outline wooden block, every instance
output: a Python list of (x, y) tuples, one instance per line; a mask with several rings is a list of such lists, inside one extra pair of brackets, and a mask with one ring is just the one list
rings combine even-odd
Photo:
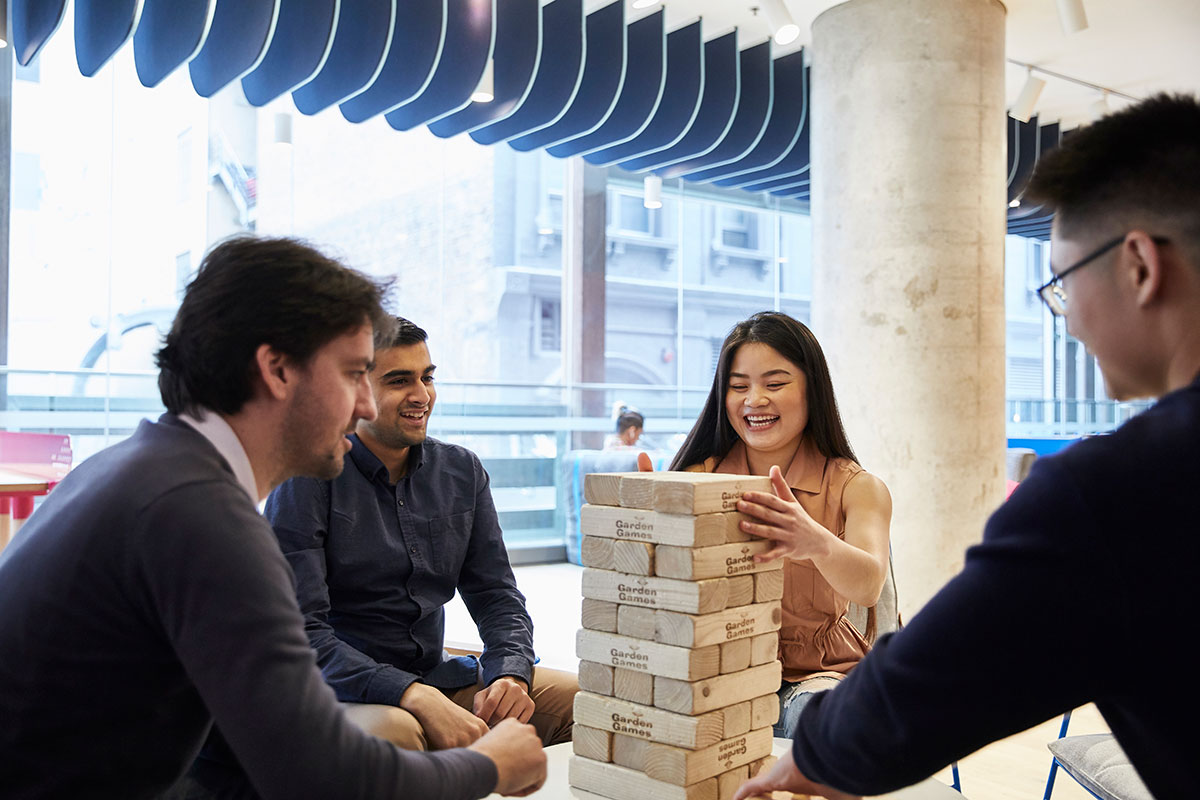
[(719, 671), (720, 647), (714, 646), (689, 649), (597, 631), (582, 629), (577, 632), (576, 655), (583, 660), (609, 664), (610, 666), (688, 681), (694, 681), (717, 675)]
[(714, 778), (688, 786), (673, 785), (653, 779), (641, 772), (610, 764), (573, 756), (570, 760), (568, 768), (568, 781), (570, 786), (616, 800), (717, 800), (717, 780)]
[(780, 630), (782, 615), (780, 601), (770, 603), (755, 604), (727, 609), (710, 614), (694, 615), (662, 610), (655, 612), (655, 641), (685, 647), (701, 647)]
[(626, 605), (617, 605), (617, 632), (622, 635), (642, 639), (655, 640), (657, 614), (666, 612), (659, 612), (652, 609)]
[(682, 715), (645, 705), (610, 698), (581, 691), (575, 695), (573, 716), (576, 723), (618, 734), (623, 738), (632, 737), (693, 749), (708, 747), (727, 737), (722, 734), (725, 728), (723, 709), (696, 716)]
[(722, 578), (704, 581), (688, 581), (629, 575), (607, 570), (585, 569), (582, 578), (582, 592), (584, 597), (631, 605), (672, 610), (695, 614), (711, 613), (726, 608), (729, 591), (728, 581)]
[(642, 542), (614, 540), (609, 541), (613, 541), (612, 554), (612, 569), (622, 573), (638, 575), (653, 575), (655, 550), (654, 545)]
[(698, 681), (689, 682), (671, 678), (655, 676), (654, 706), (686, 714), (700, 714), (777, 691), (781, 683), (782, 666), (778, 660), (739, 672)]
[(721, 644), (720, 670), (721, 674), (736, 672), (746, 669), (750, 666), (750, 662), (752, 646), (752, 639), (743, 638)]
[(606, 696), (612, 696), (613, 690), (614, 667), (594, 662), (584, 660), (580, 662), (578, 673), (578, 681), (580, 690)]
[(767, 539), (700, 548), (684, 548), (660, 544), (655, 553), (655, 570), (659, 577), (687, 580), (700, 580), (708, 578), (726, 577), (772, 570), (781, 570), (783, 565), (782, 559), (757, 564), (753, 559), (754, 555), (765, 553), (773, 547)]
[(618, 610), (620, 606), (616, 603), (588, 598), (584, 598), (582, 602), (581, 622), (584, 628), (608, 632), (618, 632)]
[(612, 752), (613, 734), (609, 731), (585, 726), (575, 723), (572, 728), (572, 738), (573, 752), (577, 755), (592, 759), (597, 761), (608, 762), (612, 760)]
[(599, 537), (584, 536), (581, 541), (580, 550), (580, 561), (586, 567), (592, 567), (602, 569), (613, 569), (613, 546), (616, 540)]
[(644, 773), (645, 757), (650, 741), (634, 737), (622, 735), (613, 735), (612, 754), (612, 763)]
[[(759, 603), (779, 600), (783, 597), (784, 585), (784, 576), (783, 569), (759, 572), (753, 575), (754, 583), (754, 602)], [(782, 559), (778, 560), (782, 563)]]
[(618, 489), (620, 505), (627, 507), (650, 509), (666, 513), (697, 515), (709, 513), (734, 511), (738, 500), (746, 490), (771, 492), (770, 478), (763, 476), (736, 476), (708, 473), (660, 472), (624, 476), (619, 480)]
[(737, 790), (749, 777), (749, 768), (747, 764), (718, 775), (718, 800), (731, 800)]
[(728, 578), (730, 592), (726, 607), (744, 606), (754, 602), (754, 575), (741, 575)]
[(754, 538), (740, 529), (739, 524), (746, 516), (738, 512), (727, 512), (697, 515), (664, 514), (655, 511), (584, 504), (581, 511), (581, 530), (584, 536), (590, 536), (690, 547), (710, 546), (732, 542), (748, 541)]
[[(748, 770), (750, 777), (754, 777), (764, 770), (768, 770), (773, 767), (778, 760), (773, 754), (751, 763)], [(805, 795), (795, 795), (792, 797), (805, 797)]]
[(668, 783), (685, 786), (716, 776), (724, 772), (770, 755), (773, 742), (771, 729), (764, 728), (725, 739), (710, 747), (699, 750), (690, 750), (657, 743), (649, 743), (644, 758), (644, 771), (647, 776)]
[(779, 698), (777, 694), (773, 693), (753, 699), (750, 704), (751, 711), (750, 728), (755, 729), (776, 725), (779, 718)]
[(619, 506), (619, 488), (622, 476), (638, 476), (637, 471), (627, 473), (591, 473), (584, 476), (584, 498), (586, 503), (604, 506)]
[(779, 632), (772, 632), (753, 637), (751, 641), (751, 666), (757, 666), (777, 659), (779, 647)]
[(614, 672), (613, 687), (613, 695), (620, 699), (644, 705), (653, 705), (653, 675), (649, 673), (617, 668)]
[(752, 701), (743, 701), (726, 707), (721, 710), (723, 717), (723, 738), (728, 739), (742, 734), (752, 730)]

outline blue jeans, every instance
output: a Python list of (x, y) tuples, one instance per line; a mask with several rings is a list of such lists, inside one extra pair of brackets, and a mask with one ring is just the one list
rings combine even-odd
[(797, 729), (799, 718), (804, 708), (816, 693), (827, 690), (837, 683), (826, 674), (793, 683), (785, 681), (777, 693), (780, 705), (779, 719), (773, 730), (775, 737), (792, 739)]

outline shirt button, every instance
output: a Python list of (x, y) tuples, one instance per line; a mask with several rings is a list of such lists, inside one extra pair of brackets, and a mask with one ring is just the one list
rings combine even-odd
[(401, 499), (400, 499), (397, 501), (399, 506), (404, 506), (404, 501)]
[(411, 546), (410, 549), (410, 553), (414, 554), (414, 556), (417, 552), (417, 549), (419, 549), (415, 546)]

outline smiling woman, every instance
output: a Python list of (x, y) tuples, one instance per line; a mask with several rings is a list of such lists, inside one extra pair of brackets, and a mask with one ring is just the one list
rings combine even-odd
[(859, 467), (844, 431), (824, 356), (812, 331), (784, 313), (762, 312), (736, 325), (723, 343), (714, 382), (701, 415), (672, 464), (671, 469), (739, 474), (771, 475), (774, 493), (747, 492), (737, 508), (748, 518), (740, 524), (745, 532), (774, 541), (769, 557), (785, 556), (783, 612), (779, 657), (784, 666), (784, 681), (779, 691), (781, 713), (775, 735), (791, 737), (804, 704), (814, 691), (830, 688), (864, 657), (874, 636), (874, 608), (869, 612), (867, 630), (860, 633), (845, 616), (851, 601), (873, 607), (884, 584), (888, 563), (891, 498), (883, 482)]

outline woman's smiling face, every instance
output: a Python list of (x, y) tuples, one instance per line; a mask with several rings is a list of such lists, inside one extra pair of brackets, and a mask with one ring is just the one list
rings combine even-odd
[(733, 358), (726, 390), (725, 406), (729, 420), (735, 432), (750, 450), (768, 456), (785, 470), (799, 444), (808, 421), (807, 380), (802, 370), (769, 345), (753, 342), (740, 345)]

